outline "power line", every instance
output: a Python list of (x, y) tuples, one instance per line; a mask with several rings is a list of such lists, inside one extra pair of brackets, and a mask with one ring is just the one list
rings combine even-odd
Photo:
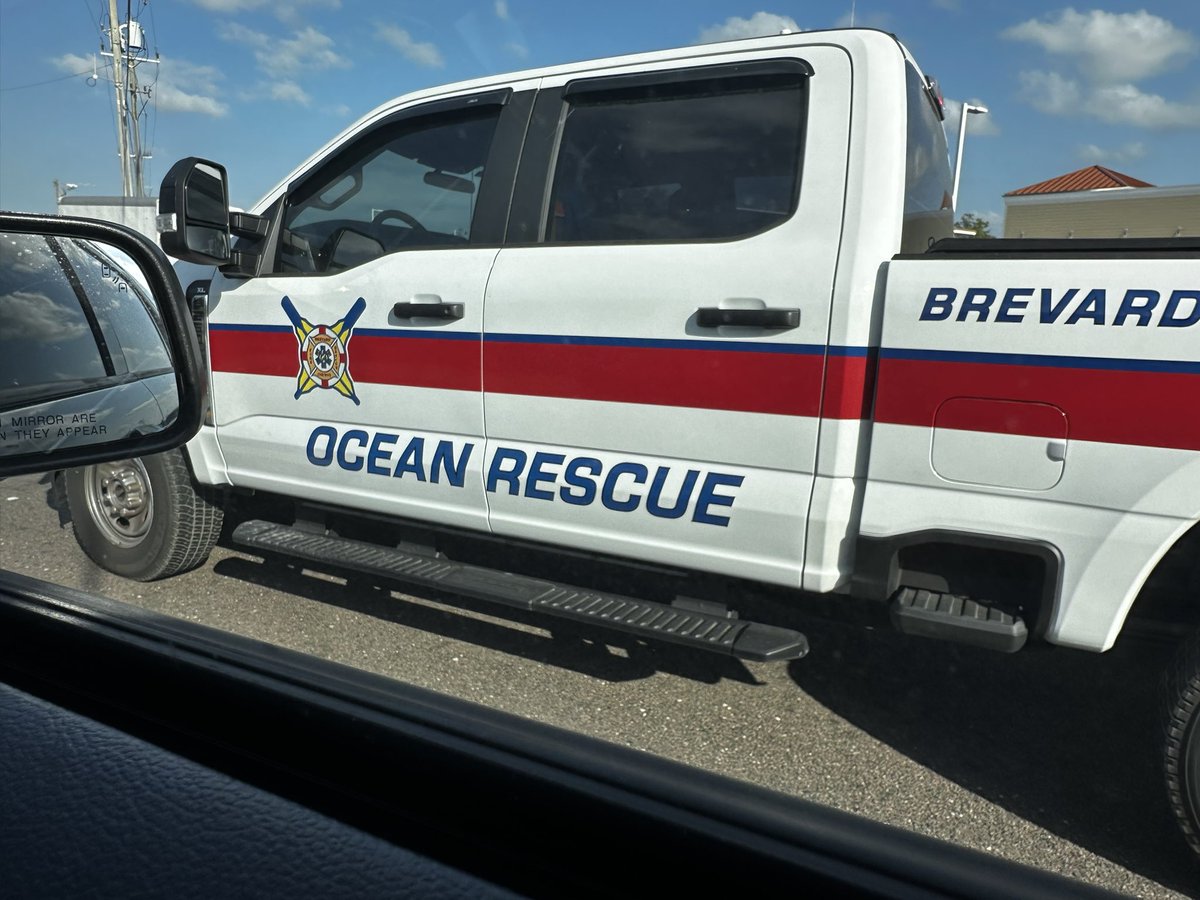
[(83, 71), (85, 72), (74, 73), (46, 80), (28, 84), (8, 87), (0, 88), (0, 92), (5, 92), (28, 89), (83, 76), (92, 76), (92, 71)]

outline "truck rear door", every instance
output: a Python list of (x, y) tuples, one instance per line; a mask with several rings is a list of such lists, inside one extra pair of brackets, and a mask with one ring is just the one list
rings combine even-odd
[(543, 79), (525, 147), (506, 241), (488, 285), (483, 374), (488, 443), (484, 486), (493, 532), (798, 586), (813, 476), (832, 286), (839, 244), (846, 162), (850, 76), (844, 51), (812, 46), (790, 51), (726, 54)]

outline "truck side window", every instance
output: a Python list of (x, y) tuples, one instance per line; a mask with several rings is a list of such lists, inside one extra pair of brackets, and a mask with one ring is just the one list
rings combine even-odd
[(951, 236), (954, 216), (951, 207), (952, 180), (945, 133), (942, 123), (934, 109), (923, 80), (912, 64), (906, 62), (907, 132), (904, 207), (901, 252), (925, 252), (932, 240)]
[(785, 221), (796, 209), (801, 165), (807, 77), (788, 73), (684, 81), (568, 95), (547, 214), (546, 242), (629, 242), (730, 239), (754, 234)]
[(401, 249), (447, 248), (467, 245), (485, 166), (501, 107), (489, 106), (407, 119), (377, 128), (346, 147), (312, 173), (287, 197), (275, 270), (279, 273), (339, 271)]

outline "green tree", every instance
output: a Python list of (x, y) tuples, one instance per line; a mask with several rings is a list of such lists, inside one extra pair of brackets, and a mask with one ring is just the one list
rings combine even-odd
[(990, 231), (990, 225), (989, 221), (970, 213), (965, 213), (955, 224), (955, 228), (974, 231), (977, 238), (994, 238), (995, 236)]

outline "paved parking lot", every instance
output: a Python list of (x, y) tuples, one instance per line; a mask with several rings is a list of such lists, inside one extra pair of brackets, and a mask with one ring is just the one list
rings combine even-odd
[(496, 618), (483, 603), (455, 607), (435, 592), (404, 593), (241, 552), (224, 543), (202, 569), (164, 582), (142, 585), (102, 573), (87, 561), (48, 500), (45, 485), (35, 476), (0, 481), (0, 566), (338, 661), (728, 775), (1142, 897), (1200, 896), (1200, 872), (1170, 818), (1157, 765), (1157, 684), (1169, 647), (1130, 639), (1106, 656), (1040, 648), (1007, 657), (900, 636), (888, 630), (796, 615), (792, 624), (809, 634), (811, 655), (788, 665), (751, 664), (553, 624)]

